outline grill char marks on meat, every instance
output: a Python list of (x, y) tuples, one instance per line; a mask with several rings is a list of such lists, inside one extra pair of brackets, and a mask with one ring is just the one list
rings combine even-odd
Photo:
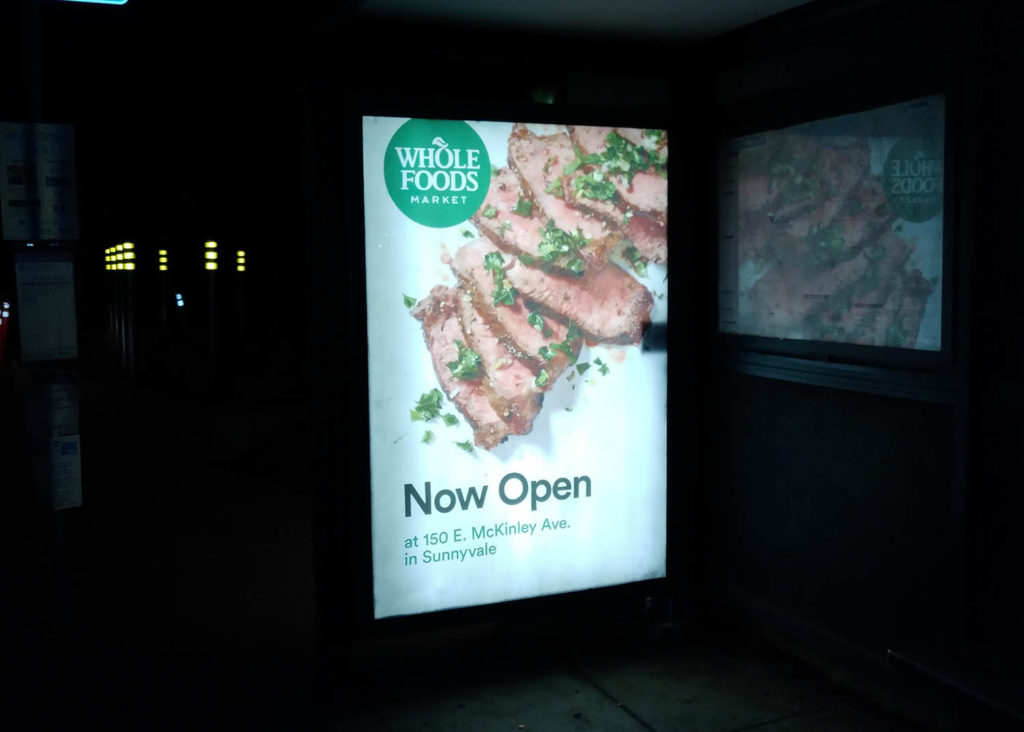
[(542, 404), (542, 396), (534, 384), (534, 374), (528, 367), (513, 356), (476, 309), (470, 296), (459, 296), (458, 301), (460, 322), (470, 347), (480, 355), (483, 369), (482, 388), (495, 412), (508, 426), (511, 433), (519, 435), (529, 433), (533, 420), (539, 412)]
[(501, 417), (491, 404), (489, 391), (480, 379), (465, 381), (454, 378), (447, 364), (458, 359), (456, 340), (466, 343), (467, 337), (459, 321), (460, 293), (457, 289), (439, 285), (434, 287), (429, 295), (412, 308), (411, 314), (422, 322), (425, 340), (432, 358), (433, 366), (443, 389), (473, 428), (475, 445), (489, 450), (504, 441), (511, 432), (510, 426)]
[(506, 278), (526, 300), (535, 302), (545, 311), (575, 323), (589, 341), (622, 344), (636, 344), (641, 341), (644, 328), (650, 321), (653, 299), (649, 291), (618, 266), (610, 263), (602, 269), (579, 279), (554, 276), (516, 261), (506, 271)]
[[(536, 375), (545, 368), (550, 378), (543, 390), (550, 389), (559, 375), (570, 365), (568, 356), (557, 350), (550, 361), (544, 361), (539, 355), (539, 350), (553, 342), (564, 342), (569, 331), (564, 323), (550, 316), (543, 319), (540, 330), (528, 321), (531, 311), (520, 295), (516, 295), (513, 305), (493, 306), (494, 281), (492, 273), (483, 267), (484, 257), (496, 249), (487, 240), (477, 240), (461, 247), (451, 260), (451, 267), (462, 288), (472, 296), (474, 306), (496, 336), (504, 345), (510, 354), (518, 358)], [(581, 344), (577, 340), (573, 345), (574, 354), (578, 352)]]
[(509, 137), (508, 162), (522, 180), (523, 187), (530, 190), (535, 205), (533, 213), (543, 225), (550, 219), (559, 229), (574, 233), (578, 230), (591, 242), (580, 252), (589, 269), (599, 269), (606, 262), (606, 250), (615, 244), (620, 236), (616, 230), (608, 227), (605, 220), (570, 204), (572, 193), (568, 188), (562, 172), (575, 158), (575, 152), (568, 134), (563, 132), (554, 135), (538, 136), (531, 133), (525, 125), (517, 124)]
[[(604, 171), (604, 177), (615, 184), (615, 196), (608, 200), (596, 200), (572, 193), (573, 186), (568, 186), (574, 204), (605, 220), (611, 227), (618, 227), (625, 219), (625, 234), (645, 258), (660, 263), (667, 261), (667, 229), (668, 181), (653, 170), (635, 172), (631, 181), (610, 171)], [(574, 145), (586, 156), (605, 152), (609, 135), (617, 134), (630, 144), (643, 148), (655, 159), (660, 160), (664, 149), (664, 133), (659, 142), (660, 146), (653, 149), (644, 146), (643, 135), (634, 130), (617, 129), (608, 127), (569, 127), (570, 137)], [(573, 176), (587, 175), (602, 169), (600, 165), (584, 165)]]

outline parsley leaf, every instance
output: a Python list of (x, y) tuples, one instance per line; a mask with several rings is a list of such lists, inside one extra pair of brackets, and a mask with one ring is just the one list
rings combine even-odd
[(626, 257), (630, 262), (635, 272), (642, 277), (646, 277), (647, 273), (646, 266), (646, 260), (635, 246), (630, 245), (623, 250)]
[(563, 197), (562, 177), (556, 177), (544, 188), (544, 192), (560, 198)]
[(576, 370), (581, 376), (590, 368), (590, 364), (586, 362), (582, 363), (576, 364)]
[(541, 241), (538, 246), (538, 252), (542, 261), (562, 266), (578, 276), (583, 275), (583, 263), (577, 256), (578, 250), (586, 246), (590, 240), (583, 236), (581, 229), (577, 228), (576, 233), (569, 233), (555, 226), (554, 220), (550, 218), (547, 224), (541, 231)]
[(403, 294), (403, 302), (406, 308), (410, 308), (416, 304), (417, 300), (410, 296)]
[(470, 231), (465, 229), (461, 231), (461, 235), (465, 238), (474, 238), (474, 234)]
[(421, 440), (422, 444), (431, 444), (434, 439), (434, 433), (428, 429), (424, 434)]
[(452, 426), (457, 425), (459, 421), (457, 417), (454, 414), (446, 413), (441, 416), (446, 426)]
[(472, 443), (468, 440), (462, 442), (454, 442), (458, 447), (468, 453), (473, 453), (474, 449)]
[(525, 217), (530, 217), (532, 213), (532, 203), (531, 201), (520, 196), (515, 205), (511, 210), (512, 212)]
[(574, 151), (576, 156), (573, 161), (563, 168), (563, 175), (568, 175), (574, 172), (584, 165), (602, 163), (602, 155), (598, 153), (584, 155), (579, 147), (574, 145)]
[(573, 187), (576, 198), (586, 198), (596, 200), (611, 200), (616, 194), (616, 188), (613, 182), (605, 179), (601, 171), (597, 170), (590, 174), (578, 176), (573, 182)]
[(500, 252), (494, 251), (484, 255), (484, 270), (492, 272), (495, 278), (503, 276), (504, 268), (504, 260)]
[(544, 335), (547, 336), (551, 335), (552, 331), (544, 322), (543, 317), (537, 311), (531, 311), (527, 318), (527, 322)]
[(609, 373), (609, 369), (607, 365), (599, 358), (595, 358), (592, 362), (598, 366), (598, 370), (601, 375), (606, 375)]
[(423, 393), (410, 414), (412, 421), (429, 421), (435, 418), (441, 412), (443, 396), (440, 390), (434, 388), (429, 392)]
[(491, 219), (495, 218), (497, 214), (497, 210), (495, 206), (489, 205), (482, 211), (481, 215), (487, 218)]
[(492, 298), (492, 301), (495, 306), (502, 304), (513, 306), (516, 292), (514, 288), (506, 287), (504, 279), (505, 274), (504, 267), (504, 260), (500, 252), (494, 251), (485, 255), (484, 260), (484, 269), (491, 272), (495, 286)]
[(546, 369), (542, 369), (534, 381), (534, 384), (538, 387), (542, 388), (548, 384), (550, 380), (550, 376)]
[(512, 226), (511, 222), (506, 220), (506, 221), (502, 223), (499, 227), (498, 232), (498, 236), (503, 238), (504, 233), (511, 230)]
[(500, 282), (497, 283), (493, 294), (492, 301), (495, 306), (503, 304), (510, 306), (514, 305), (514, 301), (516, 292), (514, 288), (505, 286), (503, 276)]
[(453, 377), (460, 380), (470, 380), (479, 378), (481, 371), (481, 356), (471, 349), (465, 346), (463, 342), (459, 340), (454, 340), (455, 344), (457, 348), (458, 356), (457, 360), (447, 363)]

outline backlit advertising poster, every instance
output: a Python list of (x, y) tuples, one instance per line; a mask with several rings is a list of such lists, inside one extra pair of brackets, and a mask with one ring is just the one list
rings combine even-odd
[(722, 148), (720, 168), (719, 325), (723, 333), (931, 351), (942, 349), (944, 154), (944, 101), (941, 95), (729, 140)]
[(667, 352), (647, 345), (649, 330), (667, 323), (667, 134), (664, 130), (365, 116), (362, 121), (365, 228), (374, 617), (384, 618), (543, 596), (664, 577), (666, 569), (666, 438)]

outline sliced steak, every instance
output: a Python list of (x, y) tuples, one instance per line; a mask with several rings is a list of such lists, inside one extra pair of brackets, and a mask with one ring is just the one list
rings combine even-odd
[(605, 250), (618, 240), (619, 234), (615, 228), (609, 228), (605, 220), (570, 204), (562, 172), (575, 158), (575, 151), (567, 133), (543, 136), (533, 135), (526, 126), (516, 124), (509, 139), (508, 162), (523, 181), (524, 188), (529, 190), (536, 205), (534, 213), (543, 223), (553, 219), (555, 226), (567, 232), (579, 232), (592, 242), (581, 252), (591, 268), (604, 266)]
[(467, 345), (481, 357), (483, 370), (482, 385), (494, 410), (507, 424), (512, 433), (519, 435), (529, 433), (533, 420), (540, 411), (542, 399), (539, 389), (534, 385), (535, 375), (526, 365), (512, 355), (477, 311), (470, 295), (464, 293), (459, 299), (459, 319), (467, 339)]
[[(477, 240), (461, 247), (451, 260), (451, 267), (464, 290), (472, 295), (473, 303), (492, 331), (510, 353), (521, 360), (536, 376), (545, 368), (550, 378), (543, 390), (550, 388), (558, 377), (570, 364), (570, 358), (565, 353), (556, 350), (551, 360), (545, 361), (540, 354), (541, 349), (566, 340), (568, 330), (566, 325), (558, 319), (536, 313), (532, 319), (539, 324), (539, 328), (527, 320), (532, 315), (520, 294), (515, 296), (513, 305), (492, 305), (495, 285), (492, 273), (483, 267), (484, 257), (496, 249), (487, 240)], [(578, 354), (581, 344), (578, 339), (573, 345), (574, 356)]]
[(447, 396), (456, 406), (474, 430), (474, 442), (478, 446), (489, 450), (505, 440), (511, 431), (510, 427), (492, 407), (490, 391), (484, 385), (482, 379), (464, 381), (454, 378), (447, 364), (458, 359), (458, 348), (455, 341), (466, 342), (467, 337), (459, 321), (460, 292), (456, 289), (438, 285), (432, 289), (429, 295), (412, 308), (411, 314), (422, 322), (425, 340), (439, 381)]
[[(645, 137), (642, 131), (587, 126), (569, 128), (571, 141), (584, 156), (606, 155), (609, 138), (616, 134), (630, 146), (641, 149), (641, 154), (651, 156), (652, 167), (647, 170), (636, 171), (631, 179), (608, 162), (584, 164), (573, 175), (573, 182), (566, 185), (574, 204), (605, 220), (610, 227), (621, 227), (625, 221), (625, 234), (645, 258), (658, 262), (667, 262), (667, 230), (668, 180), (654, 170), (653, 164), (668, 158), (663, 134), (658, 141)], [(615, 187), (614, 195), (604, 201), (589, 197), (577, 188), (576, 177), (595, 176), (595, 180), (611, 182)]]
[(546, 311), (575, 323), (588, 339), (600, 342), (627, 344), (638, 344), (642, 338), (644, 327), (649, 323), (653, 300), (649, 291), (618, 266), (611, 264), (582, 278), (558, 277), (515, 261), (506, 271), (506, 278), (526, 300), (535, 302)]

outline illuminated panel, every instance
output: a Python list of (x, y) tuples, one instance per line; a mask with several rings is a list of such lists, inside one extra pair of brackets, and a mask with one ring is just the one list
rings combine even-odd
[[(667, 351), (640, 347), (644, 334), (667, 326), (667, 134), (664, 130), (525, 125), (521, 123), (364, 117), (362, 123), (368, 350), (371, 542), (374, 617), (386, 618), (578, 591), (664, 577), (666, 572)], [(600, 242), (620, 242), (608, 250)]]

